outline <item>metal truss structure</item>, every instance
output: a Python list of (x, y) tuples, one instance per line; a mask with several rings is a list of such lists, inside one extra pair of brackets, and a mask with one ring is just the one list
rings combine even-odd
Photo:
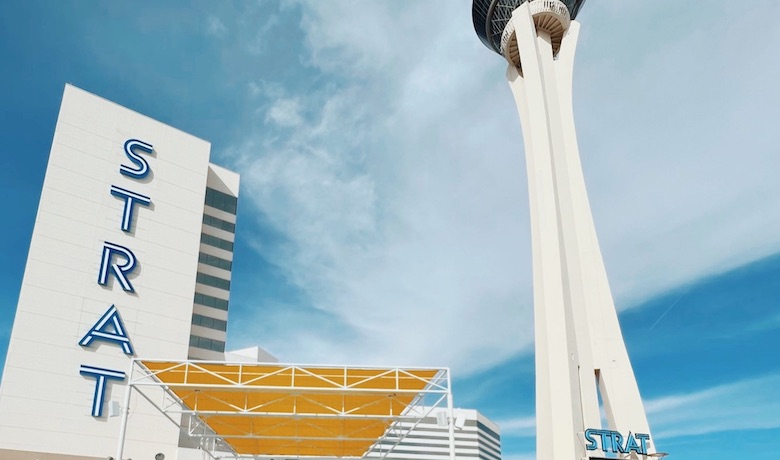
[(450, 458), (454, 460), (454, 426), (450, 371), (446, 368), (389, 368), (258, 363), (230, 363), (218, 361), (172, 361), (133, 359), (125, 392), (116, 458), (122, 459), (131, 396), (134, 391), (197, 443), (198, 448), (212, 459), (248, 459), (257, 460), (283, 457), (288, 459), (363, 458), (367, 453), (381, 448), (381, 458), (385, 458), (426, 417), (436, 416), (446, 409), (450, 446)]

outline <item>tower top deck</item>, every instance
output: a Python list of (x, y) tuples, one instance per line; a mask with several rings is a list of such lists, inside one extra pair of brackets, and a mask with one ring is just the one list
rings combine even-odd
[[(472, 17), (475, 30), (481, 41), (490, 49), (501, 55), (501, 41), (504, 30), (512, 15), (512, 12), (520, 5), (529, 1), (541, 1), (539, 0), (473, 0), (472, 13)], [(575, 19), (585, 1), (586, 0), (561, 0), (567, 8), (571, 19)]]

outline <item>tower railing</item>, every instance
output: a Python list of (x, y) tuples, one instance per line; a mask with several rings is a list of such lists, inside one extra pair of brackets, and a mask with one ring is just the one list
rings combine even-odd
[[(568, 7), (560, 0), (531, 0), (527, 4), (537, 30), (549, 33), (553, 52), (553, 56), (557, 56), (564, 36), (571, 23), (571, 16)], [(520, 68), (520, 58), (515, 36), (514, 22), (509, 21), (502, 34), (500, 45), (501, 54), (512, 64)]]
[(565, 17), (568, 22), (570, 19), (570, 14), (568, 9), (562, 1), (558, 0), (533, 0), (529, 2), (529, 6), (532, 16), (542, 13), (552, 13), (562, 18)]

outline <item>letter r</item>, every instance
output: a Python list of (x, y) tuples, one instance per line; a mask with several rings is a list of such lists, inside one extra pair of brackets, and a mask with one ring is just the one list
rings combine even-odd
[[(108, 276), (112, 273), (124, 290), (128, 292), (134, 292), (134, 288), (126, 276), (134, 270), (137, 261), (135, 256), (130, 249), (110, 242), (105, 242), (103, 248), (99, 273), (98, 282), (101, 285), (108, 285)], [(116, 255), (124, 258), (124, 262), (120, 264), (114, 261)]]

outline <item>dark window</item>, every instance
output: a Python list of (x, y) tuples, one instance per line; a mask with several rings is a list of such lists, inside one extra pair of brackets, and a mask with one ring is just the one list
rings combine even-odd
[(199, 255), (199, 262), (229, 271), (232, 269), (232, 262), (209, 254), (201, 253)]
[(211, 235), (205, 234), (201, 234), (201, 242), (230, 252), (233, 252), (234, 243)]
[(237, 197), (207, 187), (206, 192), (205, 204), (212, 207), (216, 208), (235, 215), (237, 211)]
[(197, 314), (193, 314), (192, 319), (192, 324), (195, 325), (217, 330), (222, 331), (226, 331), (227, 325), (226, 321)]
[(189, 345), (193, 347), (220, 352), (224, 352), (225, 346), (225, 342), (193, 335), (191, 335)]
[(197, 304), (222, 310), (228, 311), (228, 300), (221, 299), (211, 296), (199, 293), (195, 293), (194, 299), (194, 303)]
[(496, 440), (500, 442), (500, 435), (499, 435), (491, 429), (489, 428), (485, 425), (480, 422), (477, 422), (477, 426), (479, 430), (481, 430), (485, 433), (492, 437)]
[(203, 223), (210, 226), (233, 233), (235, 233), (235, 224), (215, 217), (204, 214), (203, 219)]
[(205, 274), (198, 272), (195, 280), (199, 283), (214, 287), (225, 290), (230, 290), (230, 281), (225, 279), (210, 275)]

